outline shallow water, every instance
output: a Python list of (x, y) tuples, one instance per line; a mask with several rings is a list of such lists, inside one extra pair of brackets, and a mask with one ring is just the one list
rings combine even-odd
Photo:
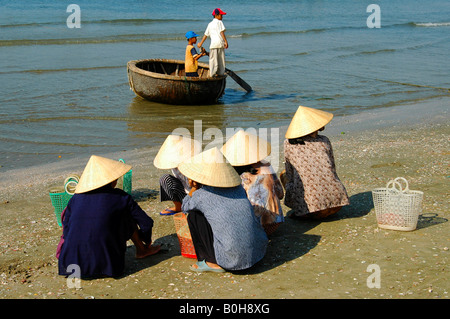
[(226, 53), (227, 65), (253, 87), (254, 91), (248, 94), (229, 77), (224, 95), (216, 106), (169, 106), (139, 99), (129, 88), (126, 71), (127, 60), (154, 58), (183, 59), (186, 42), (183, 35), (190, 29), (201, 35), (210, 19), (215, 2), (203, 1), (194, 6), (182, 1), (132, 1), (133, 5), (119, 1), (76, 1), (81, 11), (81, 28), (67, 28), (66, 20), (71, 13), (66, 12), (67, 6), (75, 1), (41, 1), (13, 2), (0, 0), (0, 115), (0, 171), (40, 164), (87, 155), (137, 149), (161, 144), (168, 133), (181, 126), (192, 130), (195, 120), (201, 120), (204, 128), (250, 127), (265, 128), (287, 125), (299, 104), (332, 111), (337, 116), (354, 114), (401, 104), (444, 97), (443, 107), (448, 107), (450, 63), (448, 57), (450, 46), (450, 5), (448, 1), (378, 1), (381, 11), (381, 28), (367, 28), (367, 4), (349, 0), (335, 1), (227, 1), (222, 8), (227, 14), (224, 19), (230, 46)]

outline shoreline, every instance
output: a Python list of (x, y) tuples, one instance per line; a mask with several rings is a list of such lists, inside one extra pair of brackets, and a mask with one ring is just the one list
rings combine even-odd
[[(217, 274), (197, 274), (188, 270), (194, 260), (181, 256), (172, 218), (157, 214), (169, 204), (158, 200), (160, 170), (155, 169), (152, 162), (159, 146), (105, 155), (114, 158), (123, 158), (133, 166), (133, 195), (144, 210), (155, 220), (154, 241), (163, 244), (163, 252), (142, 260), (134, 260), (134, 248), (131, 244), (127, 249), (125, 274), (120, 279), (108, 278), (82, 281), (80, 289), (68, 288), (65, 278), (57, 275), (57, 261), (54, 256), (60, 234), (47, 191), (51, 187), (58, 185), (71, 173), (81, 173), (89, 157), (79, 161), (68, 160), (2, 173), (0, 184), (0, 298), (73, 299), (157, 298), (227, 299), (372, 298), (449, 298), (450, 284), (448, 280), (449, 226), (448, 152), (449, 146), (448, 99), (441, 98), (436, 100), (369, 111), (363, 114), (335, 117), (322, 134), (329, 137), (333, 146), (338, 174), (348, 191), (352, 203), (330, 219), (322, 222), (301, 222), (289, 219), (272, 235), (266, 256), (255, 266), (244, 272)], [(422, 214), (416, 230), (409, 232), (383, 230), (377, 227), (370, 191), (377, 187), (385, 187), (387, 181), (398, 176), (406, 177), (412, 190), (422, 190), (425, 195)], [(380, 265), (382, 280), (380, 289), (369, 288), (366, 283), (369, 273), (367, 267), (373, 264)], [(287, 127), (280, 127), (280, 141)], [(290, 210), (283, 205), (284, 215)], [(280, 164), (282, 167), (282, 150), (280, 150)]]
[[(381, 130), (390, 127), (402, 127), (406, 128), (411, 125), (424, 125), (432, 123), (445, 123), (449, 117), (448, 112), (450, 109), (450, 98), (439, 97), (434, 99), (418, 102), (402, 104), (386, 108), (367, 110), (357, 114), (340, 116), (335, 116), (322, 134), (331, 138), (336, 137), (344, 133), (363, 133), (369, 131)], [(90, 156), (85, 155), (69, 159), (64, 159), (45, 164), (26, 167), (8, 170), (1, 173), (2, 177), (0, 181), (0, 193), (9, 188), (13, 184), (24, 186), (35, 183), (42, 179), (41, 173), (47, 178), (51, 175), (56, 178), (76, 172), (81, 173)], [(133, 166), (142, 165), (139, 161), (144, 158), (152, 162), (154, 157), (159, 149), (160, 145), (150, 146), (152, 147), (116, 152), (99, 152), (97, 155), (113, 158), (123, 158)], [(270, 141), (276, 147), (282, 145), (287, 126), (282, 126), (278, 128), (279, 130), (279, 140), (277, 145), (276, 141)], [(282, 150), (278, 148), (279, 154), (279, 159), (283, 157)], [(159, 171), (152, 164), (148, 169)]]

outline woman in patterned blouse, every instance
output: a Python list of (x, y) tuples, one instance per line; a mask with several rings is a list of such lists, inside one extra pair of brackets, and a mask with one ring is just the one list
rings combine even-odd
[(300, 106), (293, 118), (285, 136), (284, 150), (286, 174), (285, 195), (285, 205), (293, 210), (291, 217), (322, 219), (337, 213), (342, 207), (349, 204), (349, 199), (345, 188), (337, 175), (332, 147), (329, 139), (325, 136), (317, 134), (331, 121), (333, 114), (316, 109)]

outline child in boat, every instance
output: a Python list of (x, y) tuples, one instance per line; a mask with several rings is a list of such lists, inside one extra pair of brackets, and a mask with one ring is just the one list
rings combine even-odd
[(207, 54), (205, 53), (207, 52), (198, 53), (195, 48), (194, 45), (197, 41), (197, 39), (198, 35), (194, 32), (189, 30), (186, 34), (186, 39), (187, 37), (188, 44), (186, 48), (185, 59), (185, 69), (186, 77), (197, 77), (199, 76), (197, 72), (198, 66), (198, 59)]
[(225, 71), (225, 51), (228, 47), (228, 43), (225, 34), (226, 29), (222, 21), (223, 16), (227, 14), (219, 8), (213, 10), (212, 14), (214, 18), (208, 25), (203, 37), (198, 45), (199, 49), (203, 44), (207, 37), (209, 36), (211, 40), (210, 46), (209, 61), (209, 68), (211, 77), (218, 75), (224, 75)]

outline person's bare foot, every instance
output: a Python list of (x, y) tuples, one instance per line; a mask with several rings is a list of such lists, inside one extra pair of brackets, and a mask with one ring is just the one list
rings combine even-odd
[(151, 255), (153, 255), (159, 252), (161, 248), (161, 245), (153, 245), (149, 244), (146, 248), (141, 251), (137, 252), (136, 253), (136, 257), (137, 259), (141, 259)]
[[(207, 265), (211, 268), (216, 269), (223, 269), (220, 266), (214, 263), (209, 262), (205, 261)], [(192, 267), (193, 268), (198, 269), (198, 265), (197, 264), (193, 264)]]

